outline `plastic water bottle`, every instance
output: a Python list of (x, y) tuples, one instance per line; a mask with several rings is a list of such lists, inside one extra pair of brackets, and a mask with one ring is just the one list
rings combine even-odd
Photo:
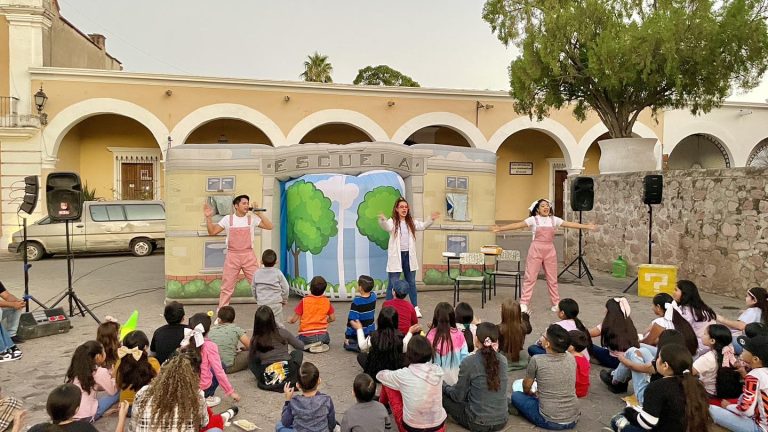
[(627, 273), (627, 264), (626, 259), (625, 261), (621, 255), (616, 260), (612, 261), (612, 276), (618, 278), (625, 278)]

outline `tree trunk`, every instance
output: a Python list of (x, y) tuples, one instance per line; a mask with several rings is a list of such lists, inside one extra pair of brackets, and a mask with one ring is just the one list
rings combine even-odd
[(294, 271), (293, 278), (297, 278), (299, 275), (299, 265), (298, 258), (300, 251), (298, 248), (294, 248), (296, 249), (290, 250), (290, 251), (294, 259)]

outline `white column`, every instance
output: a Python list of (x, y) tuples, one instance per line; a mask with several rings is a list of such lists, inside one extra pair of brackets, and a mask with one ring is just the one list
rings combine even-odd
[(43, 43), (45, 32), (50, 30), (52, 24), (50, 13), (43, 9), (24, 9), (23, 12), (4, 15), (9, 23), (9, 85), (11, 96), (19, 98), (17, 108), (20, 116), (36, 114), (36, 109), (34, 105), (33, 96), (37, 89), (33, 89), (29, 73), (29, 67), (43, 67), (44, 52)]
[(7, 253), (7, 247), (13, 233), (19, 230), (22, 222), (17, 213), (24, 195), (24, 177), (32, 175), (39, 176), (40, 191), (37, 206), (27, 223), (31, 223), (41, 218), (45, 211), (44, 207), (45, 179), (41, 177), (42, 170), (41, 159), (41, 143), (39, 132), (32, 136), (12, 138), (0, 137), (0, 158), (3, 162), (2, 171), (0, 178), (0, 207), (2, 226), (0, 226), (0, 254)]

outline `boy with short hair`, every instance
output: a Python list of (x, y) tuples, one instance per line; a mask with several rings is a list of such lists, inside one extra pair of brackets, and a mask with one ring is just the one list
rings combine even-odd
[(353, 390), (357, 403), (347, 410), (341, 423), (341, 432), (384, 432), (392, 430), (389, 414), (383, 404), (373, 400), (375, 395), (376, 387), (375, 381), (368, 374), (362, 373), (356, 376), (353, 385)]
[(157, 359), (158, 363), (162, 364), (176, 351), (184, 337), (184, 329), (188, 327), (183, 324), (185, 314), (184, 305), (173, 300), (164, 307), (164, 317), (167, 324), (156, 329), (153, 335), (150, 345), (150, 349), (151, 355)]
[(768, 398), (768, 346), (768, 336), (761, 336), (752, 337), (740, 336), (736, 339), (743, 348), (740, 358), (745, 364), (752, 368), (744, 378), (743, 391), (736, 404), (732, 404), (727, 400), (723, 400), (720, 407), (710, 405), (709, 410), (715, 423), (727, 429), (736, 431), (747, 430), (763, 431), (768, 429), (768, 420), (764, 401)]
[(327, 285), (326, 280), (321, 276), (314, 276), (310, 282), (310, 295), (305, 296), (295, 308), (294, 313), (289, 322), (293, 324), (299, 321), (299, 330), (297, 338), (305, 344), (305, 349), (314, 353), (325, 352), (329, 350), (330, 337), (328, 331), (328, 323), (335, 321), (335, 311), (330, 302), (329, 298), (324, 295)]
[(271, 249), (267, 249), (262, 254), (262, 262), (265, 266), (257, 270), (254, 274), (252, 282), (252, 293), (254, 297), (259, 305), (266, 305), (272, 309), (277, 323), (279, 327), (284, 328), (283, 306), (287, 304), (289, 293), (289, 286), (285, 277), (279, 268), (275, 267), (277, 260), (277, 255), (275, 251)]
[[(218, 346), (219, 354), (225, 371), (228, 375), (248, 368), (248, 350), (250, 346), (250, 341), (243, 329), (233, 323), (236, 315), (234, 307), (229, 306), (222, 306), (219, 310), (217, 316), (219, 323), (211, 327), (207, 337)], [(238, 342), (244, 346), (245, 350), (238, 351)]]
[(376, 294), (372, 292), (374, 285), (373, 279), (369, 276), (365, 275), (361, 275), (358, 279), (357, 284), (357, 294), (351, 303), (347, 321), (347, 327), (345, 333), (346, 340), (344, 344), (344, 348), (349, 351), (360, 352), (357, 340), (357, 334), (355, 329), (351, 327), (350, 322), (355, 320), (360, 321), (365, 337), (368, 337), (375, 329), (375, 310), (377, 298)]
[(587, 397), (590, 384), (590, 370), (591, 368), (589, 359), (584, 356), (584, 352), (588, 346), (588, 339), (586, 334), (580, 330), (572, 330), (568, 332), (570, 340), (570, 345), (567, 350), (574, 358), (576, 362), (576, 382), (575, 386), (576, 396), (579, 398)]
[[(576, 370), (576, 363), (573, 356), (566, 352), (570, 344), (569, 332), (556, 324), (550, 324), (541, 342), (547, 353), (532, 356), (528, 365), (526, 377), (523, 382), (523, 392), (512, 392), (511, 399), (510, 413), (519, 414), (538, 427), (553, 430), (572, 429), (576, 426), (580, 413), (575, 392)], [(535, 379), (536, 380), (538, 397), (531, 391)]]
[(407, 281), (403, 280), (398, 280), (393, 287), (395, 298), (384, 301), (382, 308), (387, 307), (392, 307), (398, 312), (398, 328), (403, 335), (409, 334), (410, 327), (418, 323), (418, 318), (414, 307), (409, 301), (405, 299), (408, 295), (410, 287)]

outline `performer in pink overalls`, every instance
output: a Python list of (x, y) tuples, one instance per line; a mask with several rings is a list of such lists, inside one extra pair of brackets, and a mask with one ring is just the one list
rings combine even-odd
[(215, 225), (212, 220), (214, 210), (206, 203), (204, 207), (208, 234), (217, 235), (226, 229), (227, 239), (227, 252), (225, 258), (219, 302), (218, 308), (228, 305), (233, 294), (235, 285), (242, 270), (250, 284), (259, 265), (256, 255), (253, 250), (253, 240), (255, 227), (271, 230), (274, 226), (262, 211), (252, 215), (249, 211), (250, 204), (248, 195), (239, 195), (233, 199), (234, 213), (224, 217)]
[(531, 227), (533, 232), (533, 240), (529, 248), (525, 266), (525, 274), (520, 304), (522, 313), (528, 311), (534, 287), (538, 277), (539, 271), (543, 268), (545, 275), (553, 311), (556, 311), (560, 299), (558, 289), (557, 274), (557, 257), (554, 242), (555, 231), (558, 227), (595, 230), (595, 224), (582, 224), (566, 221), (551, 214), (553, 207), (547, 199), (538, 199), (529, 208), (530, 216), (523, 221), (493, 228), (493, 232), (499, 232)]

